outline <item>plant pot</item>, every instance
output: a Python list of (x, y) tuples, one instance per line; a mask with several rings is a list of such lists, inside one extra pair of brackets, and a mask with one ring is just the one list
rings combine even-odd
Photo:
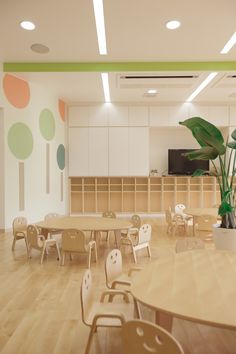
[(213, 224), (213, 239), (215, 244), (215, 248), (221, 250), (227, 250), (231, 251), (236, 252), (236, 229), (232, 229), (220, 228), (219, 225), (215, 224), (214, 226)]

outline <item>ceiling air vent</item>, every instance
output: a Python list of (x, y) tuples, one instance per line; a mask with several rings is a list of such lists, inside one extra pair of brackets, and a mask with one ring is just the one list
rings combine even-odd
[(135, 88), (139, 89), (152, 88), (176, 88), (174, 89), (183, 88), (187, 88), (192, 87), (199, 75), (194, 74), (172, 73), (147, 73), (143, 74), (139, 73), (133, 74), (117, 74), (117, 88)]

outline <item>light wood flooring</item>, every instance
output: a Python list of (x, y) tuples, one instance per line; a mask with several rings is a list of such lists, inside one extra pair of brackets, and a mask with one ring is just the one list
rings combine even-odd
[[(12, 237), (11, 233), (0, 234), (0, 257), (1, 261), (0, 272), (0, 352), (6, 354), (63, 354), (72, 353), (83, 354), (90, 329), (82, 323), (80, 303), (80, 282), (86, 266), (86, 259), (81, 256), (74, 256), (72, 261), (66, 260), (65, 266), (60, 266), (56, 258), (56, 253), (52, 250), (41, 266), (39, 263), (39, 253), (35, 251), (31, 260), (27, 259), (24, 241), (17, 241), (15, 251), (11, 252)], [(236, 332), (197, 324), (179, 319), (174, 319), (173, 334), (182, 345), (186, 354), (236, 354)], [(147, 219), (153, 225), (153, 231), (151, 247), (153, 259), (149, 260), (146, 256), (145, 250), (141, 250), (138, 259), (139, 265), (148, 262), (152, 262), (160, 255), (173, 251), (176, 238), (167, 236), (165, 232), (165, 223), (163, 219)], [(99, 329), (94, 337), (91, 354), (122, 354), (120, 329)], [(99, 248), (99, 259), (97, 265), (93, 262), (91, 267), (96, 294), (105, 288), (104, 260), (110, 249), (104, 241)], [(133, 264), (131, 256), (128, 252), (123, 258), (124, 270), (128, 269)], [(152, 311), (144, 310), (146, 316), (151, 320), (153, 316)], [(214, 247), (209, 240), (206, 247)]]

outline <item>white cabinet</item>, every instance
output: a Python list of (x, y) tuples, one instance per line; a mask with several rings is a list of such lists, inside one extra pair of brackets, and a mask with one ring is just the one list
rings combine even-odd
[(128, 106), (121, 106), (110, 104), (108, 109), (109, 125), (110, 126), (128, 126), (129, 124)]
[(221, 126), (228, 126), (229, 124), (229, 111), (228, 106), (209, 106), (209, 116), (208, 120), (213, 124), (220, 127)]
[(137, 126), (135, 127), (142, 126), (148, 126), (149, 124), (148, 110), (148, 106), (129, 106), (129, 126)]
[(208, 120), (209, 116), (209, 110), (208, 106), (195, 104), (193, 103), (189, 103), (189, 118), (194, 117), (200, 117), (204, 119)]
[(89, 131), (89, 175), (92, 176), (108, 176), (108, 128), (90, 128)]
[(129, 140), (128, 127), (119, 127), (115, 128), (109, 128), (109, 176), (127, 176), (129, 172), (129, 158), (128, 154)]
[(69, 108), (69, 125), (70, 127), (74, 126), (76, 127), (89, 126), (89, 107), (87, 106), (72, 106), (70, 107)]
[(230, 126), (234, 126), (235, 128), (236, 124), (236, 106), (230, 106), (229, 115), (230, 119), (229, 117), (229, 124)]
[(91, 106), (89, 110), (89, 125), (92, 126), (108, 126), (108, 105), (106, 104), (107, 103), (99, 105)]
[(89, 173), (89, 146), (88, 142), (89, 136), (89, 128), (81, 128), (75, 127), (77, 128), (69, 128), (69, 176), (87, 176)]
[(168, 106), (151, 106), (149, 109), (149, 123), (151, 127), (158, 126), (165, 126), (169, 125), (169, 110)]
[(129, 176), (147, 176), (149, 173), (149, 128), (135, 127), (131, 127), (133, 128), (129, 128)]

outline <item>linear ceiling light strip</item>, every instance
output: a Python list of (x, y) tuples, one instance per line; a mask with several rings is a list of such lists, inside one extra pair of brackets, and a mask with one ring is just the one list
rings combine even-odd
[(106, 39), (105, 26), (104, 15), (103, 4), (103, 0), (93, 0), (93, 5), (95, 18), (97, 34), (99, 50), (100, 55), (107, 55)]
[(103, 83), (103, 87), (105, 102), (111, 102), (110, 97), (109, 81), (108, 77), (108, 73), (101, 73), (102, 83)]
[(194, 92), (190, 95), (186, 101), (189, 102), (190, 102), (205, 88), (215, 77), (218, 73), (216, 72), (212, 72), (212, 73), (208, 75), (204, 81), (198, 86)]
[(3, 63), (3, 72), (103, 72), (146, 71), (231, 71), (236, 70), (236, 61), (228, 61), (220, 62), (215, 62), (101, 62), (79, 63), (81, 62), (73, 63), (64, 62), (60, 63), (59, 62), (49, 63)]

